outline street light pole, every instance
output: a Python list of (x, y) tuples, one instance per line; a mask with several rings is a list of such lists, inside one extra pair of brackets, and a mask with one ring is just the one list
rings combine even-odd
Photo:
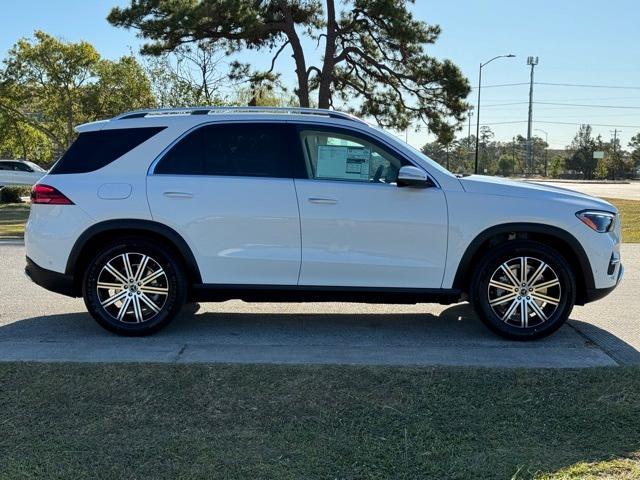
[(478, 94), (477, 105), (476, 121), (476, 125), (475, 158), (475, 164), (474, 173), (478, 174), (479, 143), (480, 117), (481, 84), (482, 80), (482, 68), (498, 58), (512, 58), (516, 56), (512, 54), (508, 54), (506, 55), (501, 55), (494, 57), (487, 61), (479, 64)]
[(544, 133), (545, 135), (545, 141), (546, 145), (545, 152), (544, 175), (545, 177), (547, 177), (548, 159), (548, 149), (549, 145), (548, 142), (548, 134), (549, 133), (544, 130), (540, 129), (534, 129), (534, 131), (538, 131)]
[(532, 113), (533, 95), (534, 73), (534, 68), (538, 63), (538, 57), (529, 56), (527, 60), (527, 65), (531, 66), (530, 79), (529, 104), (528, 113), (527, 145), (527, 161), (529, 169), (529, 174), (532, 174), (534, 170), (534, 165), (533, 154), (534, 156), (532, 141)]

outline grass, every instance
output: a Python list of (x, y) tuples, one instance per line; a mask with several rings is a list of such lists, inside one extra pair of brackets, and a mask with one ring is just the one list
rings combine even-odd
[(28, 204), (0, 204), (0, 238), (15, 236), (22, 237), (24, 234), (24, 227), (28, 217), (30, 205)]
[(120, 478), (329, 479), (384, 478), (511, 479), (640, 478), (640, 369), (528, 370), (311, 366), (227, 365), (176, 365), (6, 364), (0, 364), (0, 478)]
[(622, 223), (622, 238), (624, 243), (640, 243), (640, 201), (608, 198), (606, 200), (615, 205), (619, 209)]

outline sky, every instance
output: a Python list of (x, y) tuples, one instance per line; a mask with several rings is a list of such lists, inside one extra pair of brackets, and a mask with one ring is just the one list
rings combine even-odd
[[(526, 136), (530, 69), (526, 64), (527, 56), (539, 56), (539, 63), (535, 68), (535, 82), (569, 84), (573, 86), (534, 84), (534, 102), (533, 109), (533, 125), (534, 134), (547, 139), (552, 148), (563, 148), (568, 145), (581, 123), (594, 124), (594, 132), (609, 140), (616, 129), (624, 147), (632, 136), (640, 132), (640, 41), (637, 24), (640, 13), (640, 2), (632, 0), (611, 0), (607, 2), (591, 0), (539, 0), (535, 2), (488, 0), (435, 1), (416, 0), (412, 8), (416, 18), (441, 26), (442, 33), (436, 44), (427, 47), (426, 53), (440, 59), (449, 58), (462, 69), (473, 87), (468, 101), (475, 106), (477, 99), (478, 65), (497, 55), (513, 53), (517, 57), (499, 59), (484, 67), (480, 124), (490, 126), (498, 140), (507, 141), (517, 134)], [(28, 37), (38, 29), (69, 41), (88, 40), (105, 58), (117, 58), (132, 51), (137, 52), (143, 40), (137, 38), (135, 32), (112, 27), (105, 19), (113, 5), (127, 5), (125, 0), (4, 0), (3, 27), (0, 31), (0, 55), (5, 56), (8, 50), (19, 38)], [(278, 69), (283, 72), (283, 82), (291, 88), (295, 85), (289, 56), (282, 55), (277, 62)], [(423, 129), (408, 132), (409, 142), (417, 147), (434, 138)], [(241, 59), (263, 68), (269, 56), (250, 53)], [(305, 42), (309, 58), (320, 58), (314, 43)], [(581, 87), (573, 85), (595, 85), (607, 88)], [(459, 134), (466, 135), (468, 123)], [(476, 115), (470, 125), (475, 128)], [(516, 83), (521, 85), (496, 86)]]

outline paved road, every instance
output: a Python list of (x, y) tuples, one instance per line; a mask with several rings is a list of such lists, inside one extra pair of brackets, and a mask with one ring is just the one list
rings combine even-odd
[(29, 282), (22, 272), (25, 247), (18, 245), (0, 245), (0, 361), (97, 361), (323, 363), (410, 365), (460, 365), (526, 367), (580, 367), (640, 363), (640, 330), (637, 326), (640, 309), (640, 245), (624, 245), (623, 253), (628, 269), (627, 279), (616, 292), (598, 304), (576, 309), (570, 323), (548, 339), (531, 343), (507, 342), (488, 332), (465, 304), (446, 306), (429, 305), (395, 306), (355, 304), (249, 304), (237, 301), (201, 305), (198, 310), (186, 308), (170, 326), (155, 336), (138, 339), (117, 337), (101, 329), (86, 313), (82, 300), (68, 298), (50, 293)]
[(539, 182), (547, 185), (570, 189), (598, 197), (615, 198), (640, 201), (640, 182), (635, 181), (625, 184), (603, 183), (589, 183), (555, 182)]

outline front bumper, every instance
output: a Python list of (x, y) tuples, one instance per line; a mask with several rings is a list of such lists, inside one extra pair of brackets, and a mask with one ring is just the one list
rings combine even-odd
[(28, 257), (26, 257), (26, 262), (25, 273), (33, 282), (42, 287), (53, 292), (72, 297), (76, 297), (79, 296), (76, 291), (74, 279), (72, 276), (45, 269), (39, 266), (32, 260)]
[(593, 289), (587, 289), (586, 294), (585, 303), (593, 302), (605, 297), (610, 293), (618, 286), (622, 279), (624, 275), (624, 267), (620, 264), (618, 271), (618, 276), (616, 282), (613, 286), (607, 288)]

